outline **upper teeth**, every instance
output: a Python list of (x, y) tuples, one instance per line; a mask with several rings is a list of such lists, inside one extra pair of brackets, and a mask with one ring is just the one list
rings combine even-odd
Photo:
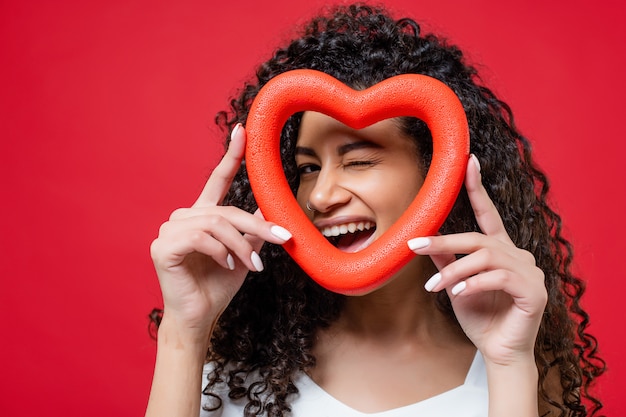
[(326, 237), (335, 237), (341, 235), (347, 234), (348, 232), (353, 233), (357, 231), (361, 231), (368, 230), (375, 225), (371, 222), (367, 221), (363, 221), (358, 223), (350, 223), (325, 227), (321, 229), (322, 234)]

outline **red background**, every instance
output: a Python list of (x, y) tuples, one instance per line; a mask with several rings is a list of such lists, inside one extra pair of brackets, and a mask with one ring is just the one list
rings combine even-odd
[[(7, 0), (0, 2), (0, 176), (2, 183), (0, 211), (0, 416), (60, 415), (133, 416), (144, 414), (156, 346), (147, 335), (147, 312), (161, 300), (147, 250), (160, 224), (174, 208), (191, 204), (221, 152), (212, 120), (278, 41), (288, 35), (290, 27), (315, 12), (324, 1), (273, 0), (270, 4), (248, 0), (226, 1), (217, 6), (208, 1), (29, 1)], [(619, 351), (625, 327), (619, 316), (625, 290), (623, 254), (625, 191), (623, 121), (626, 57), (626, 13), (618, 1), (542, 0), (508, 3), (497, 0), (457, 1), (389, 0), (388, 6), (422, 20), (426, 28), (438, 31), (465, 49), (497, 92), (514, 108), (520, 128), (533, 140), (538, 160), (552, 178), (554, 203), (563, 215), (567, 236), (574, 242), (577, 255), (576, 268), (590, 283), (585, 304), (592, 316), (591, 331), (597, 336), (610, 370), (597, 386), (608, 415), (622, 415), (626, 410), (620, 398), (626, 376), (626, 363)]]

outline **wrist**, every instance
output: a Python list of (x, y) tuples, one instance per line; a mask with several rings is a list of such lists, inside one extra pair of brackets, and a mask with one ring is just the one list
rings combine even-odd
[(485, 365), (488, 377), (494, 376), (494, 378), (511, 379), (510, 381), (525, 382), (529, 385), (537, 386), (538, 378), (538, 370), (533, 356), (529, 357), (529, 358), (504, 364), (497, 362), (493, 362), (485, 359)]
[(190, 329), (180, 325), (171, 317), (167, 318), (164, 314), (157, 335), (157, 353), (153, 381), (146, 416), (197, 416), (200, 408), (200, 395), (202, 383), (202, 369), (205, 362), (211, 332), (198, 329)]
[(189, 326), (183, 323), (171, 316), (164, 314), (158, 329), (157, 336), (157, 342), (160, 349), (165, 348), (173, 348), (177, 350), (196, 350), (201, 351), (206, 355), (213, 328), (213, 326)]
[(485, 358), (485, 365), (487, 373), (490, 407), (489, 416), (505, 416), (536, 417), (538, 413), (538, 371), (534, 358), (534, 354), (521, 354), (506, 362), (489, 360)]
[(497, 352), (493, 354), (495, 352), (481, 352), (482, 354), (487, 368), (491, 367), (495, 369), (506, 369), (530, 367), (535, 367), (535, 358), (533, 349), (528, 351), (510, 352), (502, 353), (504, 352)]

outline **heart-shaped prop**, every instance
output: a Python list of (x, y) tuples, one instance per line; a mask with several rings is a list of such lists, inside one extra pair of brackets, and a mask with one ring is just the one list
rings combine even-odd
[[(247, 122), (246, 164), (254, 196), (266, 219), (287, 228), (293, 235), (293, 239), (284, 244), (284, 248), (309, 276), (325, 288), (338, 293), (355, 295), (367, 293), (381, 286), (415, 255), (406, 245), (411, 238), (436, 234), (452, 208), (462, 184), (469, 155), (469, 134), (465, 112), (455, 93), (440, 81), (424, 75), (406, 74), (392, 77), (362, 91), (354, 90), (325, 73), (307, 69), (289, 71), (273, 78), (260, 90), (251, 107)], [(414, 116), (424, 121), (430, 129), (433, 139), (433, 153), (432, 162), (422, 187), (412, 203), (394, 225), (368, 247), (356, 253), (344, 253), (333, 246), (311, 222), (298, 204), (288, 185), (280, 157), (280, 133), (288, 118), (295, 113), (308, 110), (323, 113), (355, 129), (360, 129), (385, 119), (404, 116)]]

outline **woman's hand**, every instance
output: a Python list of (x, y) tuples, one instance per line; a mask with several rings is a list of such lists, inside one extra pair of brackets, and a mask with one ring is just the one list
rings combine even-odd
[[(506, 232), (501, 218), (482, 184), (478, 160), (472, 154), (466, 173), (465, 184), (473, 210), (482, 233), (466, 233), (413, 239), (408, 245), (419, 255), (429, 255), (439, 270), (425, 285), (428, 291), (439, 291), (445, 289), (450, 297), (456, 317), (466, 334), (487, 360), (495, 364), (506, 365), (522, 362), (533, 358), (535, 340), (547, 300), (547, 293), (544, 283), (544, 273), (536, 266), (534, 255), (516, 247)], [(457, 260), (456, 254), (467, 255)]]
[(258, 253), (264, 241), (280, 244), (291, 238), (290, 233), (283, 228), (266, 221), (258, 211), (254, 215), (235, 207), (220, 206), (243, 159), (246, 138), (244, 128), (238, 124), (233, 130), (229, 147), (224, 157), (212, 173), (199, 197), (192, 207), (175, 210), (168, 221), (161, 226), (158, 238), (151, 244), (151, 253), (159, 279), (164, 301), (164, 321), (173, 322), (179, 331), (207, 340), (213, 325), (241, 286), (249, 270), (258, 271), (264, 269)]

